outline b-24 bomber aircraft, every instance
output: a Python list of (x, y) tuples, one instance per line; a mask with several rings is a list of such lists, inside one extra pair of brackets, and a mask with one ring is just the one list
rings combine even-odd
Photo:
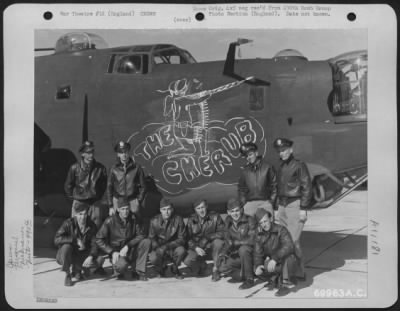
[(171, 44), (137, 45), (109, 48), (101, 37), (88, 33), (67, 33), (57, 41), (53, 54), (35, 57), (35, 209), (44, 217), (69, 217), (71, 206), (63, 192), (63, 185), (69, 166), (78, 159), (77, 148), (83, 140), (89, 139), (95, 142), (97, 160), (109, 168), (115, 161), (114, 144), (121, 139), (131, 142), (133, 158), (145, 168), (149, 190), (144, 203), (147, 213), (156, 213), (161, 195), (169, 197), (181, 214), (188, 215), (191, 211), (191, 203), (198, 198), (206, 198), (211, 208), (221, 211), (229, 197), (236, 195), (240, 166), (245, 164), (238, 147), (245, 142), (255, 142), (266, 159), (279, 166), (279, 159), (272, 147), (273, 139), (284, 136), (294, 140), (294, 154), (307, 163), (313, 179), (313, 207), (328, 207), (367, 180), (367, 52), (363, 50), (343, 54), (324, 61), (310, 61), (298, 51), (290, 49), (278, 52), (273, 58), (236, 59), (236, 48), (250, 41), (242, 38), (230, 43), (225, 61), (197, 62), (189, 52)]

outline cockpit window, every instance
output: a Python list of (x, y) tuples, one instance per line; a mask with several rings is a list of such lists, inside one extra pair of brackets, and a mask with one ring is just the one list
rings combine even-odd
[(142, 60), (141, 55), (128, 55), (130, 56), (125, 56), (121, 57), (118, 63), (117, 68), (117, 72), (120, 73), (130, 74), (141, 73), (142, 71)]
[(346, 54), (338, 57), (331, 61), (333, 80), (333, 90), (330, 97), (329, 104), (329, 109), (334, 116), (349, 116), (366, 117), (367, 113), (367, 73), (368, 69), (367, 64), (367, 53), (358, 52), (351, 54)]
[(187, 51), (179, 50), (175, 48), (169, 48), (171, 49), (166, 49), (158, 51), (155, 51), (153, 57), (155, 65), (156, 64), (182, 64), (193, 63), (197, 62), (194, 59)]

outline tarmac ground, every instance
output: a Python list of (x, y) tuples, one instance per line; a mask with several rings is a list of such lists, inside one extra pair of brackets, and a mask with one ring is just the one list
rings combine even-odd
[[(365, 298), (367, 291), (368, 264), (367, 257), (367, 191), (355, 191), (327, 209), (314, 210), (308, 213), (308, 218), (301, 239), (306, 266), (306, 280), (297, 284), (285, 298), (316, 298), (329, 295), (346, 295), (346, 298)], [(155, 277), (155, 273), (152, 267), (148, 268), (149, 282), (131, 280), (129, 272), (125, 280), (119, 280), (111, 277), (111, 265), (107, 259), (104, 267), (108, 273), (107, 277), (91, 276), (83, 281), (77, 282), (71, 287), (64, 287), (64, 274), (55, 260), (56, 248), (34, 248), (34, 293), (36, 297), (61, 298), (142, 298), (146, 299), (157, 298), (215, 298), (282, 299), (274, 296), (274, 291), (269, 291), (264, 287), (265, 281), (257, 280), (255, 286), (246, 290), (238, 290), (240, 283), (229, 283), (230, 277), (226, 277), (217, 282), (211, 282), (212, 261), (208, 263), (208, 276), (199, 278), (193, 275), (182, 263), (181, 270), (185, 278), (179, 281), (170, 275), (161, 279)]]

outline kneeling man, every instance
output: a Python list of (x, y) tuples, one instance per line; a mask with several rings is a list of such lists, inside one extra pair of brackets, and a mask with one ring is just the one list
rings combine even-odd
[(172, 261), (173, 263), (171, 270), (174, 275), (177, 279), (184, 279), (178, 268), (186, 254), (185, 246), (186, 232), (185, 225), (181, 216), (175, 214), (172, 203), (167, 199), (163, 198), (160, 203), (160, 214), (151, 219), (149, 233), (149, 239), (151, 240), (152, 250), (149, 256), (151, 263), (156, 267), (159, 277), (164, 277), (166, 270), (168, 261)]
[[(82, 279), (82, 269), (92, 267), (93, 265), (101, 267), (103, 261), (101, 257), (97, 257), (97, 248), (95, 242), (95, 237), (97, 229), (95, 225), (88, 216), (89, 205), (82, 202), (77, 202), (75, 205), (75, 211), (74, 216), (64, 221), (63, 223), (56, 233), (54, 241), (58, 249), (56, 257), (57, 263), (62, 266), (61, 270), (66, 273), (64, 286), (72, 286), (72, 277), (78, 280)], [(97, 264), (93, 263), (93, 258), (97, 258)], [(72, 267), (72, 276), (71, 275), (71, 265)]]
[(219, 264), (219, 271), (223, 273), (229, 272), (233, 269), (240, 269), (241, 280), (245, 282), (240, 285), (239, 289), (246, 289), (250, 288), (254, 285), (253, 264), (253, 253), (254, 239), (257, 227), (254, 218), (244, 214), (244, 210), (241, 202), (238, 199), (234, 198), (228, 201), (227, 206), (227, 211), (228, 215), (225, 221), (225, 244), (220, 256)]
[(197, 266), (198, 276), (203, 275), (206, 269), (206, 258), (211, 255), (214, 262), (212, 277), (212, 281), (218, 281), (220, 278), (216, 263), (224, 243), (223, 241), (224, 235), (224, 223), (221, 217), (218, 213), (208, 211), (207, 201), (205, 199), (196, 201), (193, 205), (195, 213), (189, 217), (187, 224), (188, 242), (188, 254), (184, 261), (185, 265), (189, 267)]
[(256, 236), (254, 254), (254, 264), (255, 274), (258, 276), (270, 276), (270, 282), (267, 287), (271, 290), (278, 286), (278, 290), (275, 294), (275, 296), (283, 296), (289, 293), (289, 289), (286, 284), (289, 284), (289, 278), (286, 267), (287, 267), (286, 262), (289, 257), (294, 255), (294, 244), (288, 230), (283, 225), (275, 224), (272, 220), (272, 214), (264, 209), (260, 208), (256, 210), (255, 217), (259, 225), (259, 230)]
[(125, 198), (118, 198), (118, 204), (117, 213), (107, 218), (98, 232), (96, 236), (96, 242), (101, 251), (109, 255), (114, 271), (118, 279), (123, 279), (125, 272), (130, 264), (132, 265), (132, 278), (147, 282), (146, 271), (146, 263), (151, 244), (150, 240), (144, 237), (143, 229), (134, 214), (131, 214), (129, 203)]

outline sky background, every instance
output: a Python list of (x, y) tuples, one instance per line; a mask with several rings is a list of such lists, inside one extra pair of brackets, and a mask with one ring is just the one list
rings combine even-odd
[[(240, 47), (242, 58), (272, 58), (278, 52), (284, 49), (295, 49), (299, 51), (310, 60), (324, 60), (351, 51), (367, 49), (367, 31), (363, 29), (311, 30), (284, 30), (280, 29), (272, 30), (245, 30), (241, 29), (219, 30), (206, 29), (196, 30), (158, 30), (96, 29), (75, 30), (68, 29), (35, 30), (35, 48), (45, 48), (54, 47), (58, 38), (66, 33), (83, 31), (99, 35), (106, 41), (109, 47), (132, 45), (160, 43), (167, 43), (176, 45), (189, 51), (199, 62), (225, 59), (229, 43), (235, 41), (239, 38), (245, 38), (254, 40), (253, 42)], [(44, 54), (36, 52), (36, 56)]]

